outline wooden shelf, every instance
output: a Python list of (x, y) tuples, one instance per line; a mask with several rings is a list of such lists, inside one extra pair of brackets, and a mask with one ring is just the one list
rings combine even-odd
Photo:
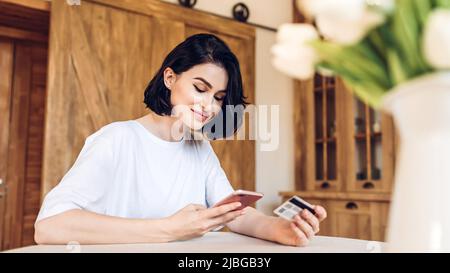
[(326, 142), (327, 143), (331, 143), (336, 142), (336, 137), (333, 137), (324, 139), (323, 138), (317, 139), (314, 141), (317, 143), (322, 143)]
[(382, 192), (378, 193), (362, 193), (340, 192), (329, 192), (307, 191), (285, 191), (278, 194), (283, 197), (288, 197), (296, 195), (302, 198), (319, 199), (326, 199), (345, 200), (368, 201), (390, 202), (391, 198), (391, 194)]
[[(354, 135), (355, 139), (363, 141), (366, 140), (367, 136), (365, 133), (359, 133)], [(372, 138), (378, 138), (382, 137), (382, 133), (381, 132), (377, 132), (375, 133), (371, 133), (370, 136)]]
[(329, 91), (327, 92), (332, 92), (333, 89), (334, 91), (335, 85), (333, 84), (327, 84), (326, 87), (328, 88), (324, 89), (321, 85), (320, 87), (315, 87), (314, 90), (315, 93), (321, 93), (325, 90)]

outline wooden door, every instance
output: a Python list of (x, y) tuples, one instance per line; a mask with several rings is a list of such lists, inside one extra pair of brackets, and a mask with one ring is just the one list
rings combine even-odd
[[(81, 148), (86, 137), (108, 123), (119, 120), (135, 119), (147, 113), (142, 102), (144, 89), (168, 52), (176, 45), (185, 39), (189, 26), (204, 28), (219, 34), (242, 39), (246, 41), (245, 47), (250, 51), (245, 58), (247, 75), (244, 83), (247, 87), (249, 97), (253, 98), (254, 80), (253, 63), (254, 29), (239, 23), (175, 5), (152, 0), (139, 1), (117, 0), (86, 0), (79, 6), (69, 6), (63, 1), (53, 1), (51, 12), (51, 33), (49, 61), (49, 77), (43, 174), (43, 195), (57, 184), (73, 163)], [(220, 160), (231, 182), (238, 181), (236, 186), (254, 190), (254, 142), (241, 141), (232, 147), (233, 154), (219, 149), (220, 145), (213, 144)]]
[(143, 91), (151, 75), (151, 45), (152, 21), (149, 17), (85, 1), (79, 6), (69, 6), (63, 1), (53, 1), (51, 11), (51, 37), (50, 41), (48, 95), (46, 115), (44, 157), (43, 170), (43, 195), (56, 185), (71, 166), (79, 153), (87, 136), (109, 123), (120, 120), (133, 119), (145, 114), (143, 100)]
[(8, 165), (7, 165), (9, 137), (9, 128), (10, 112), (11, 104), (10, 106), (12, 86), (13, 64), (13, 44), (10, 42), (0, 41), (0, 116), (0, 249), (2, 249), (3, 243), (3, 238), (5, 233), (4, 222), (6, 210), (6, 178)]
[(34, 244), (34, 224), (40, 205), (41, 168), (42, 156), (46, 79), (48, 27), (48, 11), (17, 5), (0, 0), (0, 146), (0, 250)]
[(6, 249), (34, 243), (34, 224), (40, 205), (41, 166), (42, 158), (43, 124), (45, 101), (46, 59), (47, 45), (25, 41), (16, 41), (12, 40), (0, 42), (1, 64), (0, 62), (1, 80), (0, 110), (2, 114), (0, 124), (0, 158), (0, 176), (2, 180), (0, 187), (0, 235), (1, 248)]

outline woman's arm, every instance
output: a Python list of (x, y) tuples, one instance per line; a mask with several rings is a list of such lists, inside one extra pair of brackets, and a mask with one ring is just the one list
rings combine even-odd
[(305, 210), (297, 216), (295, 217), (293, 221), (288, 221), (279, 217), (269, 216), (262, 213), (251, 207), (245, 208), (245, 215), (228, 223), (227, 226), (231, 231), (242, 234), (287, 245), (298, 246), (305, 246), (309, 241), (319, 230), (319, 222), (324, 220), (326, 217), (326, 213), (325, 209), (319, 206), (315, 206), (316, 216)]
[(268, 216), (262, 213), (251, 207), (245, 207), (245, 215), (227, 224), (227, 226), (231, 231), (245, 235), (259, 238), (272, 241), (275, 241), (272, 230), (273, 230), (272, 226), (277, 221), (277, 217)]
[(165, 229), (165, 219), (128, 219), (103, 215), (80, 209), (75, 209), (38, 221), (35, 225), (35, 241), (39, 244), (66, 244), (71, 241), (75, 241), (81, 244), (100, 244), (123, 243), (156, 242), (167, 242), (174, 239)]
[(39, 244), (66, 244), (73, 241), (83, 244), (104, 244), (127, 243), (156, 243), (190, 239), (201, 236), (210, 231), (235, 219), (243, 214), (243, 210), (234, 210), (242, 205), (238, 202), (232, 203), (209, 209), (201, 205), (193, 204), (188, 205), (169, 217), (158, 219), (130, 219), (103, 215), (84, 210), (78, 209), (70, 210), (54, 216), (38, 221), (35, 225), (35, 241)]

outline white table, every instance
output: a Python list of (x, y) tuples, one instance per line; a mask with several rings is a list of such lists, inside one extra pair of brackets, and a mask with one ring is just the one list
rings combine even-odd
[(80, 252), (92, 253), (93, 252), (128, 252), (161, 253), (265, 253), (295, 253), (318, 252), (356, 252), (360, 253), (381, 252), (385, 247), (385, 243), (344, 238), (317, 236), (305, 247), (291, 247), (230, 232), (211, 232), (201, 237), (185, 241), (181, 241), (166, 243), (134, 244), (98, 245), (80, 245), (76, 243), (72, 243), (67, 245), (48, 245), (32, 246), (11, 250), (6, 252), (19, 253), (40, 253), (57, 252), (61, 253)]

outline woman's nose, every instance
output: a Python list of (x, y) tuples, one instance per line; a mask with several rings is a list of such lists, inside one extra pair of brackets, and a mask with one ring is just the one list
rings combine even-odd
[(208, 108), (209, 107), (214, 104), (214, 94), (205, 94), (202, 100), (201, 107), (202, 105), (202, 110), (204, 110)]

